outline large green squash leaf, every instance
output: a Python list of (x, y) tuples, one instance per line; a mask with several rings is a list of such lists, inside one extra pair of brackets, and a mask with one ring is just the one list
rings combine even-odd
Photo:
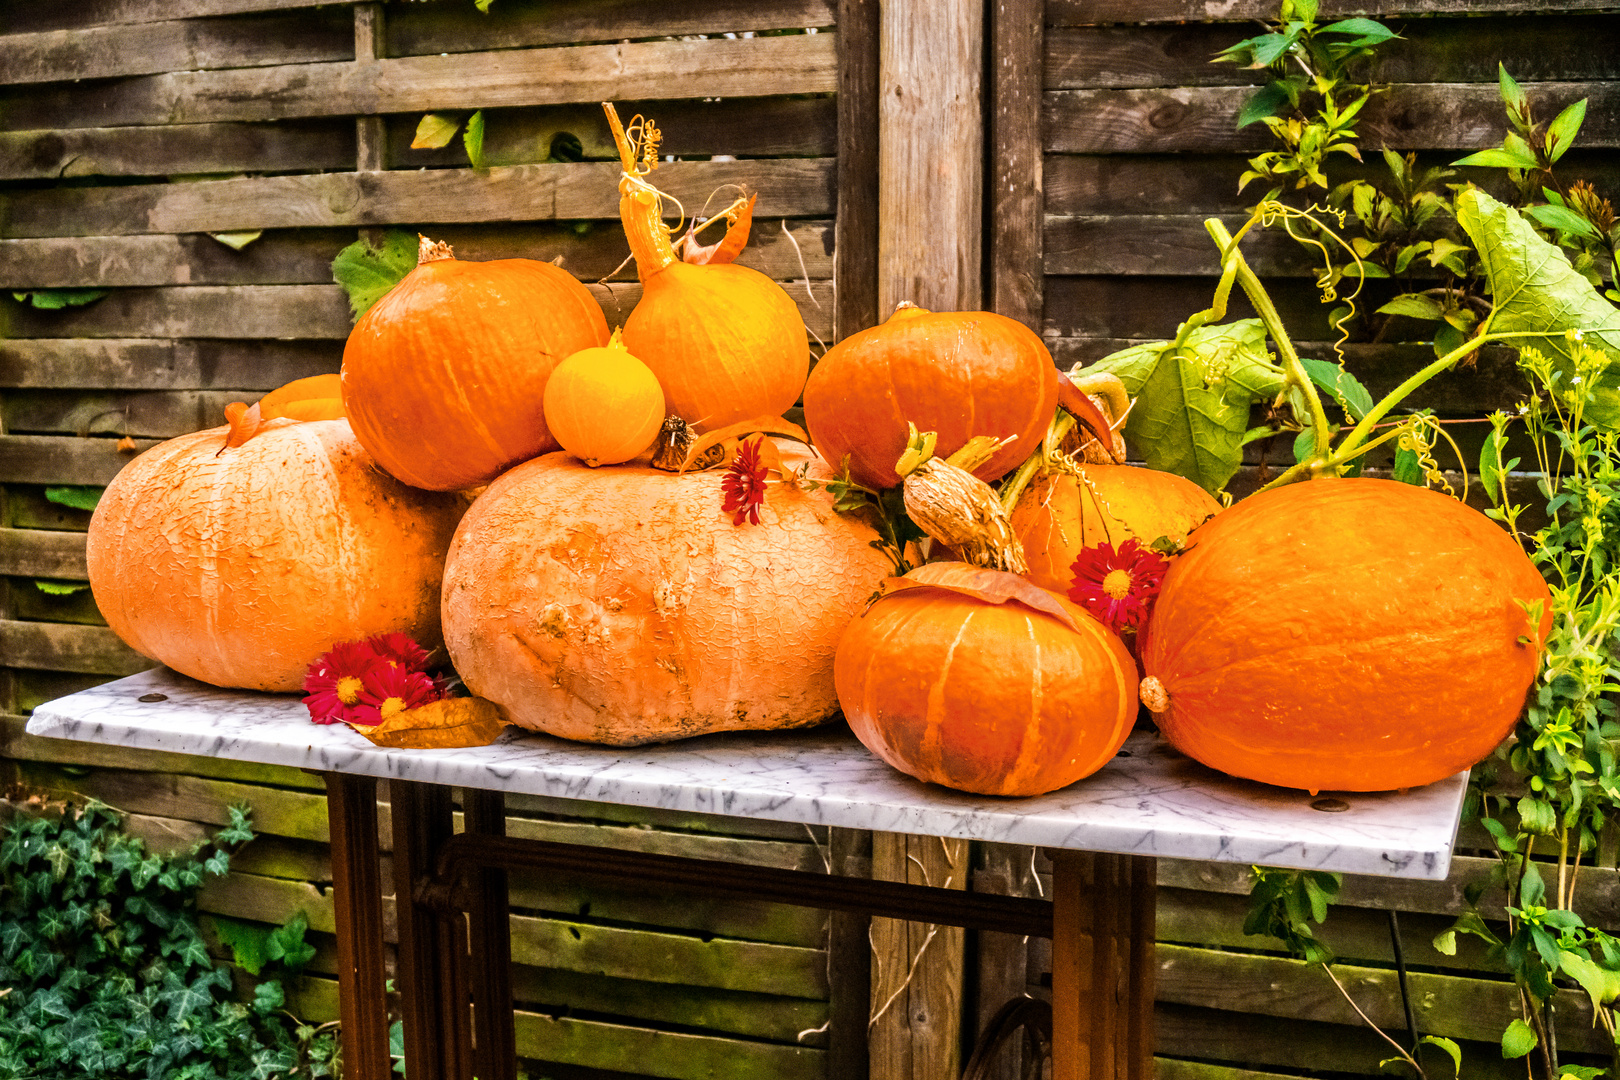
[(1496, 309), (1489, 326), (1492, 331), (1535, 332), (1539, 336), (1508, 340), (1516, 348), (1532, 347), (1544, 353), (1567, 378), (1573, 373), (1576, 344), (1565, 335), (1568, 330), (1580, 330), (1585, 343), (1606, 353), (1616, 364), (1598, 382), (1584, 412), (1587, 420), (1603, 427), (1620, 428), (1620, 311), (1602, 297), (1585, 277), (1576, 271), (1560, 248), (1542, 239), (1518, 212), (1476, 189), (1468, 189), (1457, 196), (1457, 218), (1480, 254)]
[(1108, 356), (1086, 369), (1113, 372), (1136, 400), (1125, 431), (1150, 468), (1176, 473), (1194, 481), (1211, 493), (1219, 492), (1240, 467), (1243, 437), (1253, 401), (1274, 399), (1283, 387), (1283, 374), (1268, 358), (1265, 329), (1258, 318), (1195, 329), (1178, 352), (1171, 342), (1145, 343)]

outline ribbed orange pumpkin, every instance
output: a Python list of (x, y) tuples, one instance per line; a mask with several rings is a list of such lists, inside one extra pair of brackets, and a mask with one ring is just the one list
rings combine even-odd
[(935, 563), (912, 571), (850, 626), (838, 648), (835, 676), (839, 701), (854, 732), (867, 748), (903, 773), (945, 786), (984, 795), (1028, 796), (1059, 789), (1097, 771), (1119, 751), (1136, 717), (1136, 666), (1120, 640), (1079, 607), (1011, 574), (954, 563)]
[(973, 471), (981, 480), (995, 481), (1039, 448), (1059, 400), (1057, 371), (1043, 341), (1020, 322), (989, 312), (932, 312), (905, 304), (884, 323), (852, 335), (830, 348), (819, 362), (804, 389), (805, 424), (820, 454), (836, 466), (848, 455), (852, 479), (870, 488), (890, 488), (901, 481), (894, 467), (906, 447), (909, 420), (921, 431), (937, 432), (936, 454), (944, 458), (975, 436), (1018, 437)]
[(430, 490), (454, 490), (487, 482), (512, 464), (558, 448), (545, 423), (542, 398), (550, 373), (564, 358), (582, 349), (605, 344), (609, 333), (600, 307), (580, 282), (556, 265), (523, 259), (466, 262), (454, 259), (446, 245), (432, 245), (424, 238), (419, 265), (360, 318), (347, 340), (342, 369), (344, 403), (357, 437), (383, 468), (403, 482)]
[[(1292, 788), (1361, 791), (1400, 789), (1440, 780), (1483, 759), (1511, 731), (1538, 670), (1539, 649), (1551, 626), (1549, 591), (1529, 558), (1498, 525), (1448, 496), (1406, 484), (1374, 479), (1323, 479), (1273, 489), (1236, 504), (1202, 527), (1166, 575), (1143, 645), (1144, 698), (1155, 711), (1163, 734), (1186, 755), (1229, 774)], [(1541, 603), (1539, 625), (1520, 605)]]
[[(566, 738), (621, 746), (664, 741), (717, 731), (801, 727), (823, 722), (838, 710), (830, 675), (839, 637), (882, 580), (890, 564), (870, 543), (877, 536), (866, 524), (833, 512), (829, 495), (771, 483), (757, 523), (738, 526), (721, 510), (723, 469), (675, 475), (633, 465), (593, 471), (566, 454), (552, 454), (519, 466), (498, 478), (478, 499), (460, 527), (446, 564), (442, 617), (451, 658), (472, 692), (507, 707), (515, 723)], [(789, 443), (778, 443), (788, 467), (812, 461)], [(817, 462), (810, 475), (828, 476)]]
[(1042, 587), (1067, 594), (1072, 578), (1071, 566), (1082, 551), (1105, 543), (1116, 546), (1133, 537), (1145, 546), (1162, 536), (1183, 543), (1194, 528), (1221, 510), (1220, 504), (1194, 482), (1173, 474), (1134, 466), (1084, 464), (1085, 482), (1065, 473), (1039, 477), (1026, 488), (1010, 516), (1013, 530), (1022, 543), (1029, 567), (1028, 578)]
[(640, 178), (650, 166), (644, 162), (639, 168), (635, 152), (610, 106), (608, 111), (625, 174), (621, 182), (620, 216), (643, 286), (643, 294), (623, 326), (624, 345), (653, 371), (663, 387), (668, 410), (704, 432), (756, 417), (780, 415), (797, 402), (809, 369), (808, 335), (797, 305), (781, 286), (759, 271), (718, 260), (741, 248), (749, 225), (739, 219), (715, 258), (704, 264), (685, 263), (675, 252), (657, 191)]
[(617, 330), (607, 346), (585, 349), (570, 356), (553, 371), (544, 393), (545, 421), (562, 448), (590, 466), (618, 464), (633, 459), (654, 442), (665, 419), (665, 401), (659, 382), (648, 367), (626, 350)]
[(416, 491), (382, 474), (343, 420), (298, 421), (276, 418), (241, 446), (225, 448), (228, 427), (181, 436), (154, 447), (131, 461), (108, 486), (91, 520), (87, 545), (88, 573), (98, 607), (113, 630), (134, 649), (187, 675), (220, 686), (276, 691), (298, 690), (309, 663), (334, 644), (399, 630), (432, 649), (439, 643), (438, 595), (444, 556), (465, 503), (459, 496)]

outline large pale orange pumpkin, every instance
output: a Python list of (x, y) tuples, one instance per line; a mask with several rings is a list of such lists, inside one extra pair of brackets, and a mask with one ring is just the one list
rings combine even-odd
[(511, 465), (559, 447), (545, 423), (543, 400), (549, 374), (565, 358), (582, 349), (606, 344), (609, 332), (600, 307), (579, 280), (555, 265), (524, 259), (469, 262), (454, 259), (446, 245), (432, 245), (424, 237), (419, 265), (360, 318), (347, 340), (342, 367), (343, 402), (359, 441), (393, 477), (428, 490), (453, 490), (485, 483)]
[(889, 488), (901, 482), (894, 466), (906, 448), (909, 420), (920, 431), (937, 433), (936, 454), (945, 458), (976, 436), (1017, 437), (972, 471), (980, 480), (995, 481), (1038, 449), (1058, 404), (1058, 374), (1049, 352), (1037, 334), (1012, 319), (989, 312), (932, 312), (905, 304), (884, 323), (848, 337), (825, 352), (804, 388), (805, 424), (820, 454), (837, 467), (847, 456), (853, 480), (870, 488)]
[(1184, 543), (1192, 530), (1221, 510), (1220, 504), (1194, 482), (1171, 473), (1125, 465), (1083, 464), (1084, 480), (1068, 474), (1042, 475), (1029, 484), (1010, 515), (1012, 529), (1022, 544), (1029, 567), (1028, 578), (1045, 588), (1066, 594), (1072, 581), (1072, 565), (1082, 551), (1107, 543), (1117, 548), (1126, 540), (1136, 538), (1144, 547), (1161, 537)]
[[(1186, 755), (1229, 774), (1292, 788), (1362, 791), (1399, 789), (1433, 782), (1479, 762), (1511, 731), (1537, 673), (1540, 647), (1551, 626), (1551, 600), (1540, 573), (1510, 536), (1483, 515), (1443, 494), (1383, 479), (1323, 479), (1273, 489), (1240, 502), (1200, 528), (1165, 577), (1141, 652), (1145, 673), (1143, 695), (1166, 737)], [(1525, 609), (1540, 604), (1539, 621)]]
[(242, 445), (226, 448), (226, 426), (182, 436), (153, 447), (130, 462), (109, 485), (91, 520), (87, 545), (88, 572), (97, 605), (112, 629), (134, 649), (191, 677), (221, 686), (277, 691), (298, 690), (309, 663), (334, 644), (399, 630), (431, 649), (439, 644), (438, 595), (444, 556), (465, 503), (459, 496), (416, 491), (383, 474), (354, 437), (347, 420), (268, 420)]
[[(517, 724), (571, 739), (618, 745), (664, 741), (716, 731), (799, 727), (821, 723), (838, 710), (830, 675), (839, 637), (886, 575), (889, 560), (870, 546), (877, 534), (856, 519), (833, 512), (829, 495), (770, 483), (758, 524), (735, 525), (722, 509), (724, 469), (675, 475), (635, 465), (590, 469), (566, 454), (551, 454), (504, 473), (478, 498), (456, 535), (446, 566), (443, 611), (446, 643), (456, 668), (474, 693), (505, 706)], [(781, 442), (784, 463), (791, 469), (813, 461), (800, 449)], [(810, 475), (828, 475), (816, 462)]]
[(1135, 664), (1119, 638), (1079, 607), (1012, 574), (952, 562), (924, 565), (898, 581), (846, 632), (837, 652), (837, 696), (854, 733), (871, 751), (896, 768), (919, 779), (970, 792), (1024, 797), (1056, 790), (1095, 772), (1117, 753), (1137, 716)]

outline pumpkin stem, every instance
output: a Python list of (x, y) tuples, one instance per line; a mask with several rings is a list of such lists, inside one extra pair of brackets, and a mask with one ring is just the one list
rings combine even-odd
[(966, 461), (983, 460), (996, 451), (1000, 441), (984, 436), (973, 439), (949, 460), (934, 457), (935, 432), (920, 433), (908, 422), (909, 436), (907, 448), (895, 468), (903, 478), (903, 498), (906, 512), (923, 532), (955, 550), (964, 562), (977, 566), (1023, 574), (1029, 572), (1022, 545), (1011, 528), (1009, 517), (989, 485), (952, 461), (959, 457)]
[(622, 172), (619, 184), (621, 221), (642, 282), (679, 260), (671, 239), (671, 230), (662, 220), (662, 192), (642, 178), (657, 166), (658, 132), (650, 120), (632, 118), (631, 128), (640, 130), (640, 160), (637, 154), (637, 146), (619, 119), (612, 103), (604, 101), (603, 105), (619, 152)]
[(424, 235), (419, 234), (419, 242), (418, 265), (439, 261), (450, 260), (454, 258), (451, 246), (447, 243), (433, 241)]

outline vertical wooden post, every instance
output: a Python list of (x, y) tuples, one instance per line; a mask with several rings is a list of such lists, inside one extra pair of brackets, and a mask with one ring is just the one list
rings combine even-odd
[[(977, 935), (975, 1022), (972, 1028), (980, 1039), (997, 1012), (1007, 1001), (1025, 995), (1028, 978), (1028, 939), (1018, 935), (979, 931)], [(981, 868), (974, 871), (971, 885), (972, 891), (1014, 896), (1036, 896), (1032, 847), (986, 843), (976, 846)], [(985, 1080), (1019, 1080), (1023, 1076), (1022, 1043), (1016, 1042), (997, 1056)]]
[(397, 971), (404, 1025), (405, 1062), (411, 1080), (464, 1080), (471, 1075), (458, 1069), (464, 1050), (466, 1000), (462, 997), (459, 1021), (452, 1007), (463, 965), (457, 962), (454, 923), (416, 902), (417, 886), (430, 876), (438, 849), (453, 833), (451, 790), (445, 786), (390, 780), (390, 792), (398, 949)]
[(1054, 850), (1054, 933), (1052, 950), (1053, 1058), (1052, 1080), (1151, 1080), (1153, 1073), (1153, 914), (1156, 866), (1151, 858)]
[(985, 0), (885, 0), (882, 7), (879, 100), (879, 313), (885, 319), (902, 300), (940, 311), (979, 309), (982, 305), (983, 155), (982, 78)]
[(878, 156), (879, 0), (839, 0), (837, 14), (837, 203), (835, 225), (834, 272), (835, 303), (834, 336), (838, 340), (878, 323)]
[(991, 0), (990, 76), (986, 92), (989, 102), (989, 281), (991, 310), (1022, 322), (1039, 335), (1042, 329), (1044, 294), (1043, 263), (1044, 200), (1041, 125), (1044, 60), (1044, 0)]
[[(474, 1074), (481, 1080), (516, 1080), (517, 1069), (511, 979), (511, 950), (508, 875), (504, 869), (486, 868), (479, 871), (474, 883), (472, 904), (468, 914), (468, 929), (472, 962), (471, 984), (474, 1014)], [(489, 836), (506, 835), (505, 801), (503, 792), (463, 788), (464, 832)]]
[(326, 773), (326, 783), (338, 959), (339, 1001), (343, 1057), (346, 1068), (359, 1077), (387, 1077), (390, 1073), (384, 963), (384, 941), (375, 780), (369, 777)]
[[(825, 1075), (838, 1080), (867, 1080), (869, 1073), (868, 1046), (868, 1022), (871, 1011), (871, 917), (857, 912), (830, 912), (828, 950), (829, 1020)], [(829, 829), (829, 873), (845, 876), (870, 877), (872, 834), (863, 830), (835, 828)]]
[[(936, 1080), (960, 1075), (965, 933), (962, 928), (885, 919), (872, 919), (873, 974), (871, 1003), (876, 1020), (869, 1028), (870, 1080)], [(873, 832), (872, 878), (964, 890), (968, 872), (968, 841)]]
[[(359, 65), (373, 64), (383, 56), (385, 49), (383, 4), (375, 2), (356, 4), (354, 10), (355, 60)], [(386, 122), (382, 116), (358, 116), (356, 120), (357, 144), (356, 170), (361, 172), (386, 170)]]

